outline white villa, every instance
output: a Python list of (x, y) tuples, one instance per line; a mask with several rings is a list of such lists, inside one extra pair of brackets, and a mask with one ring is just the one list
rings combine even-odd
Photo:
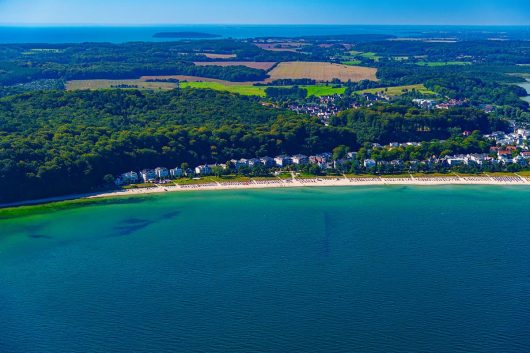
[(155, 169), (155, 172), (158, 178), (161, 179), (169, 178), (170, 174), (167, 168), (159, 167)]
[(212, 169), (210, 166), (206, 165), (200, 165), (202, 166), (197, 166), (195, 169), (195, 174), (204, 176), (213, 174), (212, 173)]

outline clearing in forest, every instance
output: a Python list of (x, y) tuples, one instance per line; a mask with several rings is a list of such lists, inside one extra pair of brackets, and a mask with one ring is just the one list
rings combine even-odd
[(208, 53), (200, 53), (200, 55), (203, 55), (211, 59), (231, 59), (236, 57), (236, 54), (226, 54)]
[(277, 62), (258, 62), (236, 61), (213, 61), (211, 62), (193, 62), (197, 66), (220, 66), (224, 67), (231, 66), (245, 66), (251, 68), (267, 71), (273, 67)]
[(334, 79), (338, 79), (344, 82), (350, 81), (355, 82), (367, 80), (377, 81), (376, 75), (377, 69), (368, 67), (345, 65), (321, 62), (282, 62), (269, 72), (270, 77), (267, 81), (271, 81), (281, 79), (300, 79), (307, 78), (322, 82), (330, 81)]

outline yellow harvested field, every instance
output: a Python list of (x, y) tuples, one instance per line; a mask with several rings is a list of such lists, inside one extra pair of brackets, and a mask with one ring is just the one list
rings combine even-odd
[(270, 77), (267, 81), (271, 81), (281, 79), (298, 79), (307, 78), (323, 82), (331, 81), (336, 78), (344, 82), (350, 80), (353, 82), (364, 80), (368, 80), (377, 81), (376, 75), (377, 69), (367, 67), (343, 65), (323, 62), (282, 62), (271, 71), (269, 73)]
[(230, 66), (245, 66), (247, 67), (266, 71), (272, 68), (277, 62), (255, 62), (233, 61), (219, 61), (217, 62), (195, 62), (194, 64), (198, 66), (221, 66), (225, 67)]
[(228, 59), (235, 58), (236, 56), (236, 54), (225, 54), (207, 53), (199, 53), (211, 59)]

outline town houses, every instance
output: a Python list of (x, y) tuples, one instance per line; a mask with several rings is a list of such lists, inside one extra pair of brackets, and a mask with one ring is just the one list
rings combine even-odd
[(440, 103), (435, 106), (436, 109), (443, 109), (447, 110), (453, 108), (463, 106), (466, 102), (462, 100), (453, 99), (449, 99), (448, 101)]
[(335, 104), (336, 100), (340, 99), (340, 95), (336, 95), (332, 96), (326, 96), (320, 97), (318, 103), (312, 102), (307, 102), (294, 104), (290, 104), (287, 108), (299, 114), (307, 114), (311, 116), (316, 117), (322, 122), (326, 125), (328, 123), (330, 118), (340, 112), (340, 110)]
[(530, 152), (528, 146), (529, 131), (524, 129), (516, 129), (513, 133), (495, 132), (486, 137), (496, 142), (497, 146), (490, 147), (489, 153), (476, 153), (438, 156), (433, 156), (425, 160), (403, 160), (399, 159), (385, 160), (377, 157), (376, 151), (413, 148), (420, 148), (423, 143), (417, 142), (392, 142), (384, 146), (380, 144), (374, 143), (369, 145), (368, 154), (361, 155), (357, 152), (348, 152), (340, 158), (335, 159), (330, 151), (308, 156), (303, 154), (287, 155), (279, 155), (274, 157), (248, 158), (233, 159), (224, 164), (204, 164), (189, 168), (178, 167), (171, 169), (160, 167), (152, 169), (145, 169), (138, 172), (131, 171), (124, 173), (117, 177), (115, 181), (116, 185), (136, 184), (140, 182), (147, 183), (165, 183), (172, 179), (187, 177), (204, 177), (214, 175), (221, 175), (233, 172), (238, 173), (246, 173), (256, 170), (264, 171), (268, 174), (284, 170), (301, 170), (307, 167), (316, 168), (322, 172), (334, 172), (354, 169), (361, 172), (398, 172), (428, 170), (451, 170), (455, 168), (474, 168), (479, 170), (489, 168), (506, 168), (513, 165), (519, 168), (524, 168), (530, 166)]
[[(412, 102), (415, 105), (421, 108), (429, 110), (434, 109), (442, 109), (447, 110), (452, 108), (464, 106), (467, 102), (465, 100), (451, 99), (444, 101), (439, 101), (432, 99), (413, 99)], [(487, 104), (483, 110), (490, 113), (494, 110), (493, 106)]]
[(494, 132), (491, 134), (485, 136), (485, 137), (495, 141), (496, 145), (513, 145), (524, 149), (528, 149), (530, 142), (530, 130), (522, 128), (516, 128), (513, 133), (507, 133), (500, 131)]

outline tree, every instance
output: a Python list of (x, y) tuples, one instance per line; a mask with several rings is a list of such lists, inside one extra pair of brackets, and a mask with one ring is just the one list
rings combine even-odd
[(111, 174), (107, 174), (103, 177), (103, 181), (105, 185), (110, 186), (108, 185), (113, 185), (115, 181), (115, 177)]
[(338, 160), (342, 159), (346, 156), (349, 151), (349, 147), (344, 145), (342, 145), (335, 147), (333, 150), (333, 158), (334, 160)]

